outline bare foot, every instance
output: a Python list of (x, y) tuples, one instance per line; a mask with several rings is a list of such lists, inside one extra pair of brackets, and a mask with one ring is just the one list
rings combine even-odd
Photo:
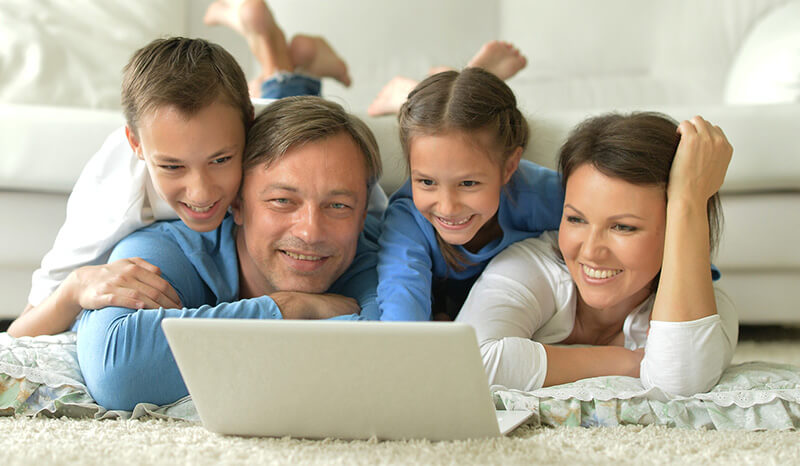
[(304, 35), (299, 34), (293, 37), (289, 45), (289, 52), (292, 62), (296, 69), (316, 77), (331, 77), (348, 87), (352, 84), (346, 64), (336, 53), (323, 37)]
[(396, 76), (389, 81), (381, 90), (377, 96), (369, 106), (367, 110), (368, 115), (373, 116), (377, 116), (391, 114), (396, 114), (407, 99), (409, 93), (417, 86), (418, 82), (412, 79), (400, 76)]
[(431, 76), (435, 74), (442, 73), (440, 72), (453, 71), (454, 69), (455, 68), (444, 66), (434, 66), (436, 67), (431, 67), (428, 71), (427, 76)]
[(474, 57), (469, 61), (467, 66), (474, 67), (479, 67), (494, 74), (502, 80), (506, 80), (512, 77), (526, 66), (527, 60), (511, 43), (493, 40), (484, 44)]
[(261, 65), (262, 71), (260, 78), (267, 78), (279, 70), (292, 71), (293, 67), (289, 55), (285, 37), (264, 0), (218, 0), (209, 5), (204, 16), (204, 23), (208, 25), (223, 25), (229, 27), (244, 36), (252, 52)]

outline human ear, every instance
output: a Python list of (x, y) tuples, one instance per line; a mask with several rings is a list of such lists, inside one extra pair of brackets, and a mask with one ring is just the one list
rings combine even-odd
[(517, 147), (514, 151), (512, 155), (507, 158), (504, 165), (503, 178), (503, 185), (509, 182), (512, 176), (517, 169), (523, 152), (523, 147)]
[(242, 227), (243, 221), (243, 201), (240, 192), (234, 198), (230, 205), (232, 211), (235, 224)]
[(144, 158), (141, 149), (141, 144), (138, 138), (135, 133), (130, 127), (131, 126), (125, 125), (125, 134), (129, 144), (131, 148), (136, 155), (140, 160), (144, 160)]

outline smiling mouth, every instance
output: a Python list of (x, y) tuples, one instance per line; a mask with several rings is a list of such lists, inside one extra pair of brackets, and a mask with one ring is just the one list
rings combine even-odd
[(183, 203), (187, 208), (193, 212), (198, 213), (200, 214), (209, 212), (217, 203), (218, 202), (215, 202), (207, 206), (203, 207), (195, 206), (191, 204), (183, 202)]
[(588, 266), (584, 264), (580, 264), (585, 275), (589, 277), (595, 279), (606, 279), (611, 278), (621, 273), (623, 269), (596, 269)]
[(296, 260), (311, 261), (320, 261), (326, 258), (325, 256), (308, 255), (295, 253), (285, 250), (280, 250), (280, 252), (289, 257)]
[(435, 216), (436, 220), (445, 226), (452, 227), (459, 227), (464, 225), (468, 223), (475, 215), (470, 215), (462, 219), (454, 219), (454, 220), (443, 218), (445, 217)]

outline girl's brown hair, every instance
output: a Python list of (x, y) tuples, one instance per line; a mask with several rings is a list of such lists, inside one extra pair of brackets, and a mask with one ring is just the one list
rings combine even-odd
[[(666, 115), (653, 112), (635, 112), (627, 115), (612, 113), (590, 118), (578, 125), (572, 132), (561, 150), (559, 158), (559, 171), (562, 177), (562, 186), (566, 189), (567, 180), (576, 169), (585, 164), (590, 164), (604, 175), (623, 180), (634, 185), (658, 185), (664, 188), (665, 194), (671, 168), (680, 139), (677, 129), (677, 123)], [(708, 199), (707, 208), (710, 251), (712, 257), (718, 244), (723, 220), (718, 192)]]
[[(516, 99), (510, 88), (498, 77), (480, 68), (467, 68), (460, 72), (448, 71), (432, 75), (417, 85), (401, 108), (398, 117), (401, 143), (408, 166), (410, 158), (410, 147), (415, 137), (421, 136), (438, 135), (452, 131), (489, 134), (491, 138), (491, 147), (485, 148), (501, 167), (517, 148), (526, 148), (529, 136), (528, 123), (518, 108)], [(447, 264), (455, 270), (459, 271), (470, 265), (463, 255), (453, 246), (447, 243), (436, 233), (437, 242)]]

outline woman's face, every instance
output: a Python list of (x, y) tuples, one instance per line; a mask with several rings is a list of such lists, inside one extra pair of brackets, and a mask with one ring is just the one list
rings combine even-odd
[(666, 201), (664, 188), (657, 185), (635, 185), (617, 178), (611, 178), (603, 174), (590, 164), (584, 164), (574, 171), (567, 181), (563, 214), (559, 234), (559, 245), (569, 271), (577, 286), (582, 301), (593, 309), (628, 313), (649, 296), (651, 283), (661, 268), (663, 256), (666, 216)]

